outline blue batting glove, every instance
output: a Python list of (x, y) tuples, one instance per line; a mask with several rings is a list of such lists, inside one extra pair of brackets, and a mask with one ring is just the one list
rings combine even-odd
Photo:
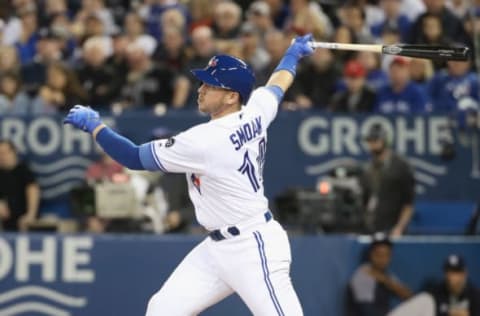
[(293, 43), (287, 50), (284, 56), (277, 67), (276, 67), (275, 71), (284, 70), (288, 70), (294, 77), (296, 73), (296, 67), (299, 61), (302, 57), (307, 56), (312, 54), (314, 50), (310, 42), (314, 40), (312, 34), (306, 34), (308, 35), (296, 37)]
[(99, 113), (88, 107), (80, 105), (75, 105), (69, 112), (63, 122), (65, 124), (70, 124), (77, 128), (78, 128), (86, 132), (92, 133), (95, 128), (102, 124)]
[(313, 41), (313, 37), (312, 34), (307, 34), (307, 35), (296, 37), (293, 43), (287, 50), (285, 54), (286, 55), (291, 55), (295, 56), (298, 60), (305, 56), (311, 55), (312, 54), (314, 50), (311, 44), (309, 43)]

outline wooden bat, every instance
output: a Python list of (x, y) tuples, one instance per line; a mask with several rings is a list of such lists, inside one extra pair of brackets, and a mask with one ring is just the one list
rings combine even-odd
[(383, 54), (403, 56), (418, 58), (441, 60), (451, 60), (464, 61), (468, 60), (470, 53), (469, 48), (465, 46), (461, 47), (438, 46), (407, 44), (382, 45), (380, 44), (355, 44), (328, 42), (311, 42), (312, 47), (317, 48), (322, 48), (338, 50), (366, 51)]

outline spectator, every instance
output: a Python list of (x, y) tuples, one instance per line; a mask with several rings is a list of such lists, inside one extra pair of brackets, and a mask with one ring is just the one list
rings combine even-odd
[(349, 3), (341, 8), (339, 12), (341, 23), (353, 31), (355, 35), (356, 40), (361, 43), (373, 43), (374, 41), (369, 27), (366, 22), (366, 14), (364, 10), (361, 6), (355, 4)]
[(367, 73), (366, 79), (368, 84), (374, 91), (378, 92), (378, 90), (382, 88), (388, 84), (388, 77), (386, 73), (380, 68), (380, 58), (377, 54), (370, 52), (359, 52), (356, 56), (356, 58), (365, 69)]
[(382, 234), (376, 234), (373, 239), (368, 250), (368, 261), (356, 269), (350, 281), (348, 291), (347, 316), (385, 316), (391, 308), (392, 301), (395, 297), (404, 300), (408, 299), (412, 294), (411, 290), (406, 286), (402, 284), (396, 276), (389, 271), (389, 267), (392, 259), (392, 253), (393, 245), (389, 239)]
[(47, 71), (47, 79), (45, 84), (40, 89), (38, 94), (32, 104), (32, 113), (55, 113), (59, 111), (65, 111), (75, 104), (84, 104), (88, 96), (82, 87), (74, 71), (62, 63), (53, 63), (48, 66)]
[(176, 72), (180, 72), (184, 70), (188, 58), (186, 48), (185, 38), (182, 30), (177, 27), (173, 26), (168, 27), (163, 29), (162, 45), (158, 47), (160, 48), (155, 52), (154, 56), (154, 60), (165, 65)]
[(274, 22), (274, 26), (278, 29), (284, 29), (287, 21), (291, 13), (289, 5), (284, 1), (282, 0), (265, 0), (269, 6), (271, 14), (272, 17)]
[(260, 46), (260, 40), (258, 32), (254, 25), (249, 22), (245, 22), (242, 26), (240, 32), (240, 39), (242, 46), (242, 50), (243, 60), (250, 64), (252, 68), (255, 72), (261, 71), (261, 69), (265, 68), (268, 63), (270, 58), (268, 54), (265, 49)]
[(40, 39), (37, 45), (37, 52), (32, 62), (22, 66), (21, 71), (21, 76), (23, 80), (25, 89), (30, 96), (33, 97), (37, 94), (39, 89), (46, 81), (47, 67), (52, 63), (60, 61), (62, 56), (61, 51), (61, 44), (56, 35), (46, 29), (42, 29), (40, 32)]
[(188, 94), (189, 88), (188, 79), (178, 76), (166, 67), (156, 64), (151, 57), (156, 47), (156, 42), (154, 38), (148, 35), (144, 35), (135, 41), (129, 44), (127, 48), (128, 71), (126, 84), (122, 87), (121, 96), (126, 107), (151, 107), (159, 103), (177, 108), (184, 106)]
[(1, 30), (2, 36), (0, 43), (2, 45), (13, 45), (19, 41), (21, 35), (22, 29), (21, 22), (20, 18), (14, 14), (13, 2), (2, 1), (4, 2), (0, 2), (0, 10), (1, 15), (0, 17), (4, 23), (4, 25)]
[(215, 8), (214, 15), (214, 21), (213, 28), (216, 38), (225, 40), (232, 39), (236, 38), (238, 36), (241, 22), (242, 20), (242, 11), (240, 6), (234, 2), (230, 1), (225, 1), (217, 4)]
[[(182, 11), (178, 8), (170, 8), (163, 13), (161, 17), (161, 23), (160, 25), (162, 33), (162, 38), (163, 36), (163, 32), (166, 28), (170, 27), (174, 27), (182, 31), (183, 34), (186, 31), (187, 27), (187, 21)], [(161, 38), (160, 41), (162, 40)]]
[(34, 5), (30, 6), (27, 6), (21, 9), (18, 13), (21, 20), (21, 34), (19, 40), (15, 44), (16, 50), (17, 48), (19, 58), (21, 63), (25, 64), (31, 61), (35, 55), (37, 42), (39, 38), (38, 30), (37, 13), (36, 9)]
[(283, 105), (290, 109), (306, 109), (310, 108), (323, 109), (327, 107), (328, 100), (334, 92), (335, 86), (339, 76), (339, 71), (331, 51), (326, 49), (317, 49), (307, 60), (298, 67), (297, 75), (290, 91), (285, 100), (292, 100), (293, 104), (286, 103)]
[(428, 111), (430, 107), (426, 93), (411, 80), (409, 68), (410, 61), (408, 59), (401, 57), (395, 57), (391, 63), (389, 75), (390, 79), (390, 83), (378, 91), (375, 111), (386, 114), (395, 113), (403, 114), (420, 113)]
[(408, 39), (410, 28), (411, 23), (408, 17), (400, 12), (401, 0), (382, 0), (380, 3), (385, 15), (384, 19), (379, 23), (374, 24), (371, 28), (371, 33), (374, 37), (379, 38), (383, 33), (386, 28), (397, 29), (401, 36), (401, 41), (396, 42), (406, 42)]
[(0, 46), (0, 73), (4, 73), (9, 72), (19, 73), (20, 69), (20, 64), (18, 58), (17, 52), (15, 48), (11, 46)]
[(128, 71), (127, 58), (127, 49), (129, 41), (126, 35), (120, 33), (112, 36), (112, 41), (113, 51), (111, 56), (107, 59), (106, 64), (111, 66), (117, 79), (119, 80), (121, 86), (123, 86), (126, 80), (127, 75)]
[(85, 24), (88, 30), (90, 27), (87, 25), (90, 23), (95, 23), (99, 22), (100, 26), (90, 26), (94, 29), (100, 29), (101, 27), (102, 32), (86, 32), (90, 36), (112, 34), (116, 32), (117, 30), (111, 10), (105, 6), (105, 0), (82, 0), (82, 5), (80, 9), (77, 13), (75, 17), (75, 22), (81, 24)]
[(374, 124), (370, 129), (365, 137), (371, 157), (371, 159), (366, 168), (361, 180), (364, 191), (363, 193), (366, 211), (366, 222), (367, 230), (372, 231), (384, 231), (393, 236), (400, 236), (404, 234), (412, 216), (413, 212), (413, 205), (415, 194), (414, 188), (415, 182), (413, 172), (407, 161), (399, 155), (393, 152), (389, 146), (388, 137), (383, 127), (379, 124)]
[(267, 77), (275, 68), (278, 63), (283, 56), (284, 53), (289, 44), (282, 31), (274, 29), (266, 33), (265, 40), (265, 48), (270, 57), (270, 60), (266, 67), (259, 72), (255, 74), (257, 79), (256, 86), (262, 85), (266, 83)]
[(121, 85), (121, 79), (118, 78), (112, 66), (106, 63), (107, 58), (112, 54), (112, 45), (110, 37), (91, 37), (83, 44), (82, 60), (83, 62), (77, 70), (78, 78), (88, 96), (88, 104), (96, 108), (102, 107), (105, 108), (109, 107), (117, 95)]
[(25, 92), (21, 91), (21, 83), (18, 74), (14, 73), (10, 73), (6, 72), (8, 73), (3, 73), (0, 77), (0, 114), (25, 114), (29, 112), (30, 99), (28, 97)]
[[(347, 26), (341, 25), (335, 31), (333, 38), (333, 42), (342, 43), (358, 43), (357, 38), (354, 31)], [(342, 63), (344, 63), (351, 59), (354, 55), (355, 54), (351, 51), (343, 50), (335, 50), (334, 55), (335, 53), (335, 57), (339, 59)]]
[(352, 60), (345, 65), (344, 72), (344, 78), (347, 87), (346, 91), (341, 91), (334, 94), (329, 103), (329, 108), (335, 112), (348, 112), (352, 113), (357, 112), (372, 112), (376, 96), (374, 91), (366, 85), (366, 72), (363, 66), (358, 61)]
[(196, 28), (202, 26), (212, 27), (213, 23), (213, 7), (211, 4), (210, 0), (192, 0), (188, 2), (189, 7), (188, 7), (192, 20), (189, 27), (189, 34)]
[(331, 23), (327, 15), (322, 10), (320, 6), (315, 3), (308, 0), (292, 0), (290, 3), (291, 12), (289, 29), (295, 34), (303, 35), (311, 32), (316, 39), (329, 38), (332, 34), (332, 28)]
[(410, 62), (410, 75), (412, 80), (428, 94), (428, 85), (434, 73), (433, 64), (432, 66), (432, 61), (427, 59), (423, 59), (413, 58)]
[[(81, 37), (79, 43), (83, 44), (88, 38), (98, 36), (107, 36), (107, 32), (105, 26), (103, 22), (98, 14), (92, 14), (88, 16), (84, 19), (84, 21), (83, 28), (81, 32)], [(79, 22), (74, 22), (77, 23)]]
[[(208, 62), (216, 53), (216, 48), (214, 40), (213, 33), (212, 29), (206, 26), (200, 26), (193, 30), (192, 35), (192, 48), (193, 52), (192, 57), (188, 60), (186, 65), (186, 69), (190, 69), (201, 68), (205, 66)], [(190, 91), (188, 100), (187, 104), (196, 104), (196, 91), (200, 85), (199, 81), (194, 78), (189, 72), (188, 77), (190, 81)]]
[(255, 1), (251, 3), (246, 15), (247, 17), (247, 21), (254, 25), (259, 33), (261, 41), (261, 45), (264, 46), (265, 36), (267, 32), (275, 27), (271, 14), (270, 7), (266, 1)]
[(435, 286), (429, 291), (434, 298), (438, 316), (458, 316), (463, 315), (476, 316), (480, 316), (480, 293), (479, 289), (474, 287), (468, 280), (468, 274), (465, 262), (463, 258), (455, 253), (447, 257), (444, 264), (444, 280), (442, 283)]
[(197, 27), (192, 33), (192, 44), (193, 54), (188, 63), (187, 66), (190, 70), (191, 67), (202, 67), (199, 65), (205, 65), (216, 52), (215, 41), (213, 32), (211, 28), (207, 27)]
[(124, 23), (124, 31), (126, 36), (130, 42), (132, 42), (145, 33), (144, 24), (144, 22), (140, 15), (134, 12), (130, 12), (125, 16)]
[(400, 305), (387, 316), (480, 316), (480, 290), (473, 285), (468, 279), (468, 271), (463, 257), (457, 254), (451, 254), (446, 259), (444, 265), (444, 278), (441, 282), (427, 286), (426, 292), (421, 292), (410, 300)]
[(422, 14), (416, 19), (411, 28), (410, 38), (409, 42), (413, 43), (417, 43), (421, 42), (421, 38), (423, 25), (423, 19), (427, 16), (432, 14), (440, 16), (442, 28), (444, 32), (445, 37), (451, 39), (455, 39), (456, 41), (465, 42), (466, 38), (465, 33), (461, 20), (456, 17), (445, 5), (445, 0), (424, 0), (426, 8), (426, 12)]
[[(417, 44), (424, 44), (438, 46), (449, 46), (452, 42), (445, 35), (442, 27), (442, 23), (439, 15), (433, 14), (424, 14), (422, 21), (422, 27), (420, 37), (419, 35)], [(433, 60), (433, 64), (436, 71), (446, 67), (446, 62), (444, 61)]]
[(439, 72), (433, 77), (428, 87), (429, 92), (436, 111), (446, 112), (450, 112), (458, 110), (458, 104), (461, 99), (469, 97), (479, 102), (479, 84), (477, 75), (471, 71), (471, 65), (470, 61), (449, 61), (447, 64), (447, 70)]
[(76, 49), (77, 43), (75, 36), (72, 30), (72, 24), (68, 15), (66, 14), (58, 14), (51, 17), (51, 22), (49, 28), (54, 37), (56, 37), (59, 42), (61, 53), (64, 60), (67, 60), (73, 57)]
[(184, 7), (175, 0), (157, 0), (153, 1), (143, 1), (144, 3), (142, 7), (138, 11), (143, 18), (146, 22), (146, 28), (149, 35), (153, 36), (156, 40), (160, 42), (162, 37), (162, 16), (167, 10), (174, 9), (178, 9), (183, 15), (185, 19), (187, 14)]
[(25, 163), (19, 160), (15, 146), (9, 140), (0, 140), (0, 180), (0, 218), (4, 230), (9, 231), (26, 231), (29, 225), (35, 220), (37, 216), (40, 197), (40, 189), (34, 178), (33, 174)]
[(43, 7), (39, 7), (40, 11), (39, 18), (40, 23), (39, 23), (41, 27), (49, 27), (53, 20), (56, 16), (61, 15), (69, 16), (68, 6), (66, 0), (46, 0)]
[(399, 29), (395, 27), (386, 26), (382, 28), (382, 31), (380, 41), (382, 43), (385, 45), (392, 45), (397, 44), (402, 42), (401, 36), (399, 32)]

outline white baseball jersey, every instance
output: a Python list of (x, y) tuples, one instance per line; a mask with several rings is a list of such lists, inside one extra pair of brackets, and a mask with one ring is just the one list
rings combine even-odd
[(278, 99), (269, 89), (261, 87), (255, 90), (246, 105), (239, 111), (191, 128), (167, 140), (157, 140), (145, 145), (149, 146), (154, 162), (146, 163), (142, 160), (149, 169), (159, 169), (166, 172), (186, 173), (190, 197), (195, 207), (196, 216), (199, 223), (207, 229), (212, 230), (242, 222), (254, 216), (265, 213), (268, 209), (268, 202), (264, 195), (263, 180), (262, 176), (265, 159), (268, 127), (276, 115), (278, 106)]

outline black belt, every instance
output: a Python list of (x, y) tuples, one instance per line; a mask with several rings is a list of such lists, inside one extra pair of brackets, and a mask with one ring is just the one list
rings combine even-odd
[[(226, 239), (226, 238), (221, 232), (218, 228), (217, 230), (214, 230), (209, 233), (210, 238), (215, 241), (218, 241)], [(231, 226), (227, 228), (227, 230), (232, 236), (236, 236), (240, 234), (240, 230), (235, 226)], [(268, 211), (264, 213), (265, 221), (268, 222), (273, 218), (272, 212)]]

